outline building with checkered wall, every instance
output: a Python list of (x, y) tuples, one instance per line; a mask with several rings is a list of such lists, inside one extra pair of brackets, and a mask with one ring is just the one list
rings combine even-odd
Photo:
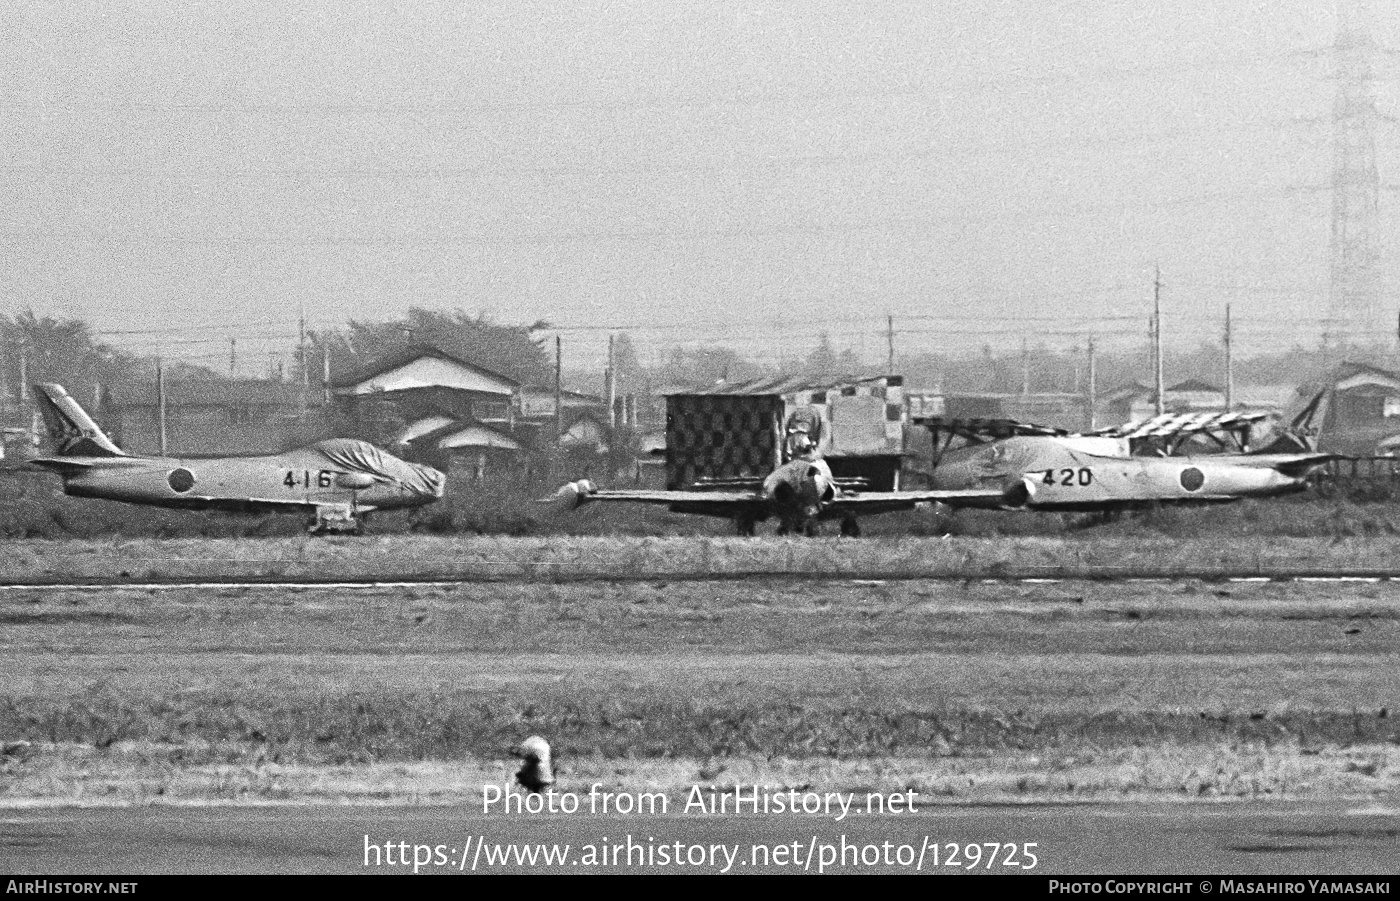
[(783, 462), (785, 436), (799, 423), (805, 429), (838, 478), (863, 478), (872, 490), (893, 490), (898, 487), (900, 466), (905, 450), (905, 411), (902, 376), (884, 376), (834, 381), (797, 378), (767, 379), (667, 395), (667, 488), (683, 490), (703, 478), (763, 477)]

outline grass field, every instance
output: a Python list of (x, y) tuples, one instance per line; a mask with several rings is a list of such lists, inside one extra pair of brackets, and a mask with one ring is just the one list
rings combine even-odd
[(652, 581), (497, 583), (346, 591), (326, 588), (112, 589), (0, 593), (0, 742), (20, 742), (0, 768), (0, 800), (10, 803), (181, 800), (463, 800), (510, 773), (507, 749), (532, 732), (550, 737), (561, 759), (564, 784), (683, 789), (694, 783), (752, 782), (916, 790), (948, 799), (1283, 797), (1394, 797), (1400, 761), (1395, 647), (1400, 635), (1400, 587), (1369, 585), (1066, 582), (1052, 585), (937, 581)]
[[(1101, 538), (1321, 538), (1400, 537), (1400, 481), (1361, 480), (1329, 485), (1296, 495), (1201, 508), (1168, 508), (1139, 512), (1105, 527), (1091, 516), (999, 511), (939, 511), (931, 509), (869, 517), (861, 522), (866, 535), (877, 537), (1055, 538), (1092, 544)], [(536, 502), (582, 472), (554, 477), (506, 478), (475, 484), (458, 473), (450, 475), (445, 499), (418, 510), (373, 514), (368, 529), (375, 535), (619, 536), (623, 537), (694, 536), (727, 537), (735, 531), (728, 520), (677, 514), (655, 507), (631, 505), (591, 505), (567, 514)], [(59, 479), (51, 474), (9, 470), (0, 473), (0, 537), (37, 539), (126, 539), (293, 538), (305, 533), (306, 518), (297, 514), (249, 515), (171, 510), (63, 496)], [(605, 487), (633, 487), (623, 481)]]
[(1400, 536), (1343, 537), (1333, 540), (1207, 536), (1169, 540), (1160, 535), (1100, 533), (1093, 541), (1064, 537), (821, 539), (786, 538), (541, 536), (531, 537), (403, 535), (360, 538), (126, 539), (11, 542), (0, 562), (0, 584), (92, 582), (119, 583), (250, 580), (452, 580), (550, 583), (577, 580), (737, 578), (770, 575), (811, 578), (954, 579), (1040, 577), (1091, 579), (1133, 577), (1201, 577), (1327, 574), (1400, 574)]

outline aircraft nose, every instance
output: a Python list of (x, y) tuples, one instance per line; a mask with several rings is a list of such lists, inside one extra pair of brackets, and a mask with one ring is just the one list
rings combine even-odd
[(820, 502), (828, 502), (833, 499), (835, 492), (834, 485), (828, 480), (820, 469), (815, 466), (808, 468), (804, 482), (807, 496)]
[(1037, 483), (1031, 477), (1023, 477), (1007, 486), (1002, 495), (1002, 505), (1007, 508), (1014, 509), (1022, 508), (1032, 501), (1036, 492)]
[[(444, 497), (446, 482), (446, 474), (430, 466), (418, 464), (417, 468), (424, 484), (428, 489), (427, 493), (436, 500)], [(414, 486), (404, 484), (403, 489), (409, 493), (414, 493)]]

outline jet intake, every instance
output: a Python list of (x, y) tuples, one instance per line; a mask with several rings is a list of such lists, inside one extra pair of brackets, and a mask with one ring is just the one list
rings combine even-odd
[(822, 470), (814, 466), (808, 469), (803, 487), (805, 496), (811, 498), (815, 498), (819, 504), (828, 504), (835, 498), (836, 488), (834, 484), (826, 478)]
[(1000, 506), (1007, 509), (1021, 509), (1030, 503), (1034, 497), (1036, 490), (1036, 481), (1029, 477), (1023, 477), (1006, 488), (1003, 493)]

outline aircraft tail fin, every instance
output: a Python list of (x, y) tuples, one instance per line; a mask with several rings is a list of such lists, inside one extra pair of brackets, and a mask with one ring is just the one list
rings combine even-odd
[(1264, 453), (1307, 453), (1317, 451), (1319, 447), (1320, 423), (1327, 418), (1329, 389), (1319, 391), (1291, 417), (1288, 425), (1282, 428), (1275, 440), (1257, 452)]
[(50, 383), (34, 384), (35, 394), (54, 448), (54, 456), (118, 457), (126, 455), (101, 429), (61, 385)]

